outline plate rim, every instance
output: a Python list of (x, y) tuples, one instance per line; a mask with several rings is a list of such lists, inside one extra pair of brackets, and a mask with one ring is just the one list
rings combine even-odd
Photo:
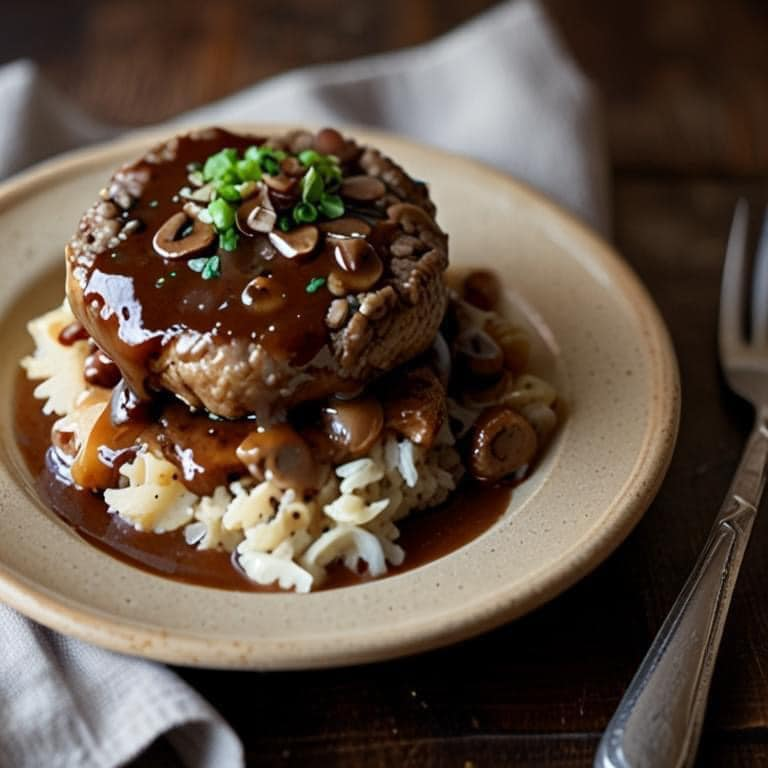
[[(634, 491), (622, 514), (611, 514), (600, 531), (587, 542), (576, 542), (553, 565), (530, 572), (523, 594), (507, 594), (500, 604), (502, 589), (488, 593), (452, 622), (448, 616), (438, 622), (410, 617), (397, 622), (398, 633), (408, 628), (407, 642), (398, 642), (388, 633), (330, 653), (327, 647), (301, 650), (281, 650), (279, 641), (269, 640), (267, 653), (247, 654), (240, 642), (230, 638), (209, 638), (189, 632), (170, 631), (106, 614), (100, 610), (74, 606), (45, 593), (45, 585), (31, 583), (25, 577), (12, 573), (0, 561), (0, 600), (19, 612), (55, 630), (112, 650), (174, 664), (212, 668), (282, 670), (348, 666), (410, 655), (457, 642), (482, 633), (532, 611), (568, 589), (602, 563), (633, 530), (653, 500), (665, 476), (674, 450), (680, 420), (680, 383), (678, 365), (670, 336), (658, 309), (643, 283), (618, 252), (589, 226), (522, 181), (481, 162), (391, 133), (360, 126), (342, 126), (343, 131), (391, 143), (397, 143), (474, 168), (534, 205), (564, 229), (568, 240), (576, 238), (618, 285), (641, 330), (653, 364), (649, 371), (651, 391), (664, 396), (652, 398), (647, 419), (661, 427), (647, 431), (623, 490), (605, 510), (616, 509), (615, 499)], [(161, 128), (141, 129), (109, 141), (68, 152), (46, 160), (0, 183), (0, 209), (6, 208), (52, 178), (64, 178), (118, 156), (140, 151), (172, 134), (202, 127), (178, 124)], [(267, 134), (285, 130), (295, 125), (238, 123), (226, 123), (229, 128)]]

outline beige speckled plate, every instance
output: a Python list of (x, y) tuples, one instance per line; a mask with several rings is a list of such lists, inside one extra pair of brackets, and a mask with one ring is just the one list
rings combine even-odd
[(81, 214), (117, 164), (138, 155), (148, 142), (146, 135), (66, 156), (0, 186), (0, 231), (3, 235), (0, 325), (3, 352), (0, 383), (0, 599), (48, 626), (109, 648), (171, 662), (201, 666), (269, 669), (345, 665), (411, 653), (467, 637), (519, 616), (558, 594), (601, 562), (631, 530), (653, 498), (670, 459), (677, 430), (679, 395), (676, 363), (666, 330), (645, 290), (609, 246), (550, 203), (514, 181), (481, 165), (390, 136), (359, 131), (355, 135), (377, 144), (400, 160), (413, 175), (430, 180), (442, 225), (451, 235), (451, 261), (457, 265), (489, 265), (502, 273), (509, 312), (526, 319), (535, 335), (534, 368), (554, 381), (567, 401), (568, 419), (535, 474), (515, 492), (509, 509), (494, 527), (453, 554), (407, 573), (363, 585), (306, 595), (234, 593), (180, 584), (134, 569), (85, 543), (37, 502), (12, 436), (12, 387), (18, 358), (30, 349), (24, 323), (60, 300), (63, 288), (62, 248)]

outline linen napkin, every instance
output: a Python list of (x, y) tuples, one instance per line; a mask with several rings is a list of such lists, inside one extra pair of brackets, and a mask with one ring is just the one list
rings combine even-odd
[[(246, 121), (371, 125), (478, 158), (525, 180), (604, 232), (609, 222), (607, 170), (596, 95), (560, 45), (547, 19), (534, 0), (506, 2), (441, 38), (409, 50), (288, 73), (177, 118), (177, 122), (218, 123)], [(242, 748), (236, 735), (208, 703), (164, 666), (112, 653), (51, 632), (0, 605), (0, 756), (0, 766), (111, 768), (131, 759), (160, 735), (166, 734), (184, 765), (196, 768), (233, 768), (243, 764)], [(117, 135), (127, 129), (101, 124), (85, 116), (46, 83), (31, 62), (19, 61), (0, 68), (0, 103), (5, 106), (0, 128), (0, 178), (62, 151)]]

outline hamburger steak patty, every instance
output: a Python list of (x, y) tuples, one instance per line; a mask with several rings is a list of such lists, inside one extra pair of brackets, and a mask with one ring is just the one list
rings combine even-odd
[(212, 129), (172, 139), (116, 172), (96, 203), (85, 213), (75, 236), (67, 246), (67, 294), (72, 310), (100, 349), (115, 362), (132, 391), (146, 399), (155, 390), (168, 390), (190, 405), (230, 419), (253, 414), (263, 423), (283, 417), (287, 409), (307, 400), (357, 393), (370, 381), (426, 350), (433, 342), (445, 310), (446, 296), (442, 275), (447, 265), (447, 238), (434, 221), (434, 208), (425, 185), (410, 178), (401, 168), (374, 148), (362, 147), (329, 128), (315, 134), (299, 131), (266, 140)]

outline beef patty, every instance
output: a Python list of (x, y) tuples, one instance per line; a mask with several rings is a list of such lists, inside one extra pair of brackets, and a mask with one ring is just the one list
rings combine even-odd
[(426, 350), (433, 341), (446, 308), (443, 273), (447, 265), (447, 238), (434, 221), (435, 209), (425, 186), (376, 149), (359, 145), (330, 128), (315, 134), (301, 131), (266, 139), (211, 129), (174, 138), (117, 172), (82, 218), (77, 232), (66, 248), (67, 293), (72, 310), (100, 349), (116, 363), (129, 386), (142, 398), (157, 390), (168, 390), (190, 405), (230, 419), (253, 414), (263, 423), (282, 418), (287, 410), (302, 402), (339, 394), (351, 396), (372, 380)]

